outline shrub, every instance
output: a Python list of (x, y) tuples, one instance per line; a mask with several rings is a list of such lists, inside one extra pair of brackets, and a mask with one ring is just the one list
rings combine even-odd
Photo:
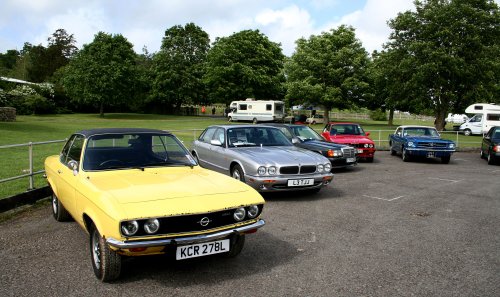
[(369, 112), (370, 119), (371, 119), (375, 121), (387, 121), (387, 116), (385, 112), (380, 109), (377, 109)]

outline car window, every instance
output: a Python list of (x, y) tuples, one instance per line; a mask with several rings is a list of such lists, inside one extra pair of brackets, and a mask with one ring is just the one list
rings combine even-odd
[(395, 133), (396, 135), (401, 136), (402, 136), (402, 128), (397, 128), (396, 132)]
[(407, 136), (420, 136), (437, 137), (439, 136), (438, 132), (435, 129), (423, 127), (418, 127), (412, 128), (414, 127), (410, 128), (406, 128), (404, 131), (404, 135)]
[[(365, 134), (363, 130), (359, 125), (355, 124), (337, 124), (333, 126), (331, 131), (335, 129), (335, 134), (346, 135), (365, 135)], [(330, 133), (330, 134), (334, 135), (331, 133)]]
[(316, 131), (307, 126), (297, 126), (293, 128), (294, 132), (294, 134), (302, 140), (322, 140), (322, 136), (318, 135)]
[(285, 127), (279, 127), (280, 131), (285, 134), (288, 139), (292, 139), (293, 137), (292, 133)]
[(207, 128), (204, 133), (200, 136), (199, 141), (205, 142), (206, 143), (210, 143), (210, 142), (213, 138), (213, 136), (216, 130), (216, 127), (209, 127), (211, 128)]
[(68, 154), (66, 159), (65, 164), (69, 164), (67, 163), (72, 160), (79, 162), (81, 157), (82, 147), (83, 149), (84, 137), (81, 135), (76, 135), (74, 138), (68, 151)]
[(228, 138), (228, 146), (231, 147), (254, 146), (290, 146), (292, 145), (283, 132), (280, 131), (280, 129), (271, 127), (243, 127), (241, 128), (232, 128), (227, 130)]
[(61, 153), (60, 156), (60, 162), (66, 164), (67, 156), (68, 158), (68, 153), (72, 143), (76, 136), (77, 135), (72, 135), (68, 140), (63, 148)]
[(225, 145), (225, 133), (224, 129), (220, 128), (219, 128), (215, 131), (213, 139), (215, 140), (219, 140), (221, 144)]

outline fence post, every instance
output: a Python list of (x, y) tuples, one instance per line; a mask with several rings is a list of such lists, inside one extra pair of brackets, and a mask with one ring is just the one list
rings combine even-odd
[(459, 138), (458, 135), (459, 137), (459, 133), (457, 130), (456, 133), (456, 145), (458, 148), (459, 144)]
[(381, 147), (381, 130), (379, 130), (378, 133), (378, 146)]
[(33, 167), (33, 142), (29, 142), (28, 144), (29, 150), (29, 186), (28, 190), (32, 190), (34, 187)]

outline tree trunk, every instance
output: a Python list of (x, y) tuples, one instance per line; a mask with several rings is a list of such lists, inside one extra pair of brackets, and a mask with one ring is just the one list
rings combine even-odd
[(445, 130), (445, 117), (446, 111), (438, 111), (436, 115), (436, 116), (434, 124), (435, 128), (439, 131), (441, 131)]
[(389, 114), (388, 125), (391, 126), (393, 125), (394, 113), (394, 108), (390, 108)]
[(104, 116), (104, 103), (102, 100), (100, 103), (100, 117), (103, 118)]
[(328, 108), (324, 107), (324, 112), (323, 117), (324, 115), (324, 121), (325, 125), (330, 121), (329, 116), (329, 112)]

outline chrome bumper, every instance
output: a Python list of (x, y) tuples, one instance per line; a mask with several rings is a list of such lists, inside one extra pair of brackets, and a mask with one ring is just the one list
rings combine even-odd
[(121, 249), (125, 249), (147, 247), (155, 247), (168, 245), (173, 244), (181, 245), (199, 243), (212, 241), (228, 237), (234, 233), (242, 233), (256, 229), (257, 229), (265, 225), (265, 221), (261, 219), (260, 220), (250, 225), (248, 225), (231, 229), (213, 233), (193, 236), (173, 238), (153, 240), (137, 241), (120, 241), (113, 238), (107, 238), (106, 241), (108, 245)]

